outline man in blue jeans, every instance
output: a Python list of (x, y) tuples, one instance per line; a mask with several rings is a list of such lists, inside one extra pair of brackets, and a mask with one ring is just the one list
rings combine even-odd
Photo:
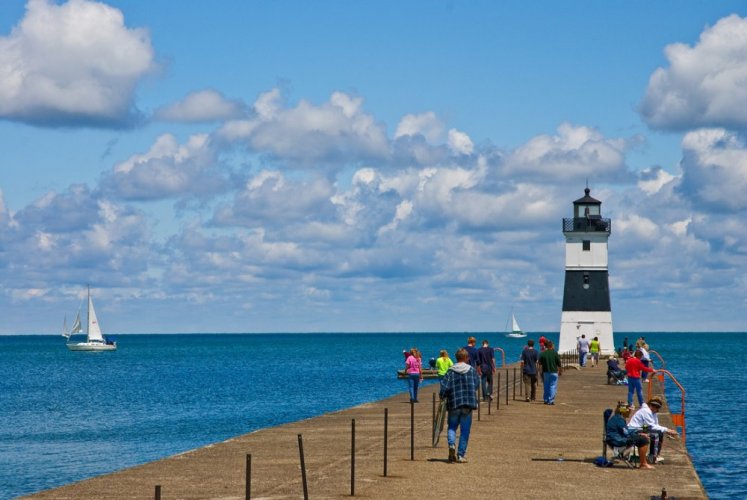
[[(467, 461), (465, 457), (470, 433), (472, 418), (472, 410), (478, 407), (476, 392), (479, 385), (479, 379), (476, 369), (469, 364), (469, 355), (466, 349), (462, 348), (455, 353), (457, 363), (451, 366), (441, 382), (440, 395), (441, 399), (447, 398), (448, 422), (447, 439), (449, 447), (449, 462), (463, 463)], [(456, 446), (456, 429), (460, 427), (460, 436), (458, 450)]]
[(548, 341), (546, 345), (546, 350), (540, 354), (539, 361), (542, 368), (543, 382), (543, 396), (544, 404), (551, 405), (555, 405), (554, 401), (556, 396), (559, 375), (562, 374), (562, 367), (561, 360), (558, 354), (554, 349), (553, 343)]

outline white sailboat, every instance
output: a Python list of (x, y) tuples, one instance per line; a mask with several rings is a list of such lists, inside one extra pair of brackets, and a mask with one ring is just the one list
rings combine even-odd
[[(88, 292), (87, 327), (87, 338), (85, 342), (67, 342), (66, 345), (69, 350), (74, 351), (111, 351), (116, 350), (116, 342), (106, 340), (103, 335), (96, 315), (89, 287)], [(74, 324), (67, 336), (68, 340), (73, 333), (82, 333), (82, 327), (80, 319), (80, 311), (79, 311)]]
[(506, 334), (507, 337), (516, 338), (522, 338), (528, 335), (522, 331), (517, 321), (513, 312), (511, 314), (511, 319), (512, 327), (511, 331)]

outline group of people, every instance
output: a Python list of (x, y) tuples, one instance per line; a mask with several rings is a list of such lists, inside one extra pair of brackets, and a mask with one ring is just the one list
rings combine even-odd
[(536, 388), (539, 376), (542, 375), (543, 385), (543, 402), (547, 405), (554, 405), (556, 396), (559, 377), (562, 373), (562, 365), (560, 357), (554, 347), (553, 341), (540, 337), (540, 353), (534, 347), (534, 340), (530, 339), (521, 354), (520, 361), (522, 372), (522, 379), (525, 389), (526, 401), (530, 402), (536, 400)]
[[(472, 411), (478, 407), (477, 394), (480, 388), (483, 401), (493, 400), (493, 379), (496, 369), (494, 350), (489, 346), (488, 340), (483, 340), (481, 348), (476, 347), (476, 337), (468, 337), (467, 345), (455, 351), (456, 363), (451, 360), (446, 350), (441, 350), (434, 364), (440, 381), (440, 397), (447, 400), (447, 439), (449, 447), (449, 462), (462, 463), (467, 461), (465, 456), (471, 428)], [(412, 348), (406, 355), (406, 369), (410, 394), (410, 402), (417, 403), (418, 385), (423, 378), (421, 357), (417, 348)], [(460, 432), (458, 447), (456, 440), (457, 428)]]
[(579, 355), (579, 364), (583, 369), (586, 365), (587, 357), (591, 356), (592, 367), (596, 367), (599, 362), (599, 358), (601, 350), (601, 345), (598, 337), (595, 336), (592, 340), (588, 340), (583, 333), (577, 340), (577, 348)]
[(653, 463), (660, 463), (664, 460), (660, 457), (664, 434), (676, 435), (676, 431), (659, 424), (658, 413), (663, 404), (660, 397), (654, 396), (645, 403), (630, 417), (632, 410), (631, 406), (619, 401), (614, 414), (606, 423), (606, 443), (615, 447), (626, 447), (623, 453), (627, 455), (635, 447), (639, 449), (640, 469), (653, 469)]
[[(478, 388), (482, 393), (482, 399), (487, 402), (493, 399), (493, 376), (496, 370), (494, 351), (486, 339), (478, 349), (475, 337), (468, 337), (467, 345), (455, 351), (456, 363), (451, 360), (447, 351), (443, 349), (433, 364), (437, 370), (440, 383), (439, 396), (447, 401), (447, 440), (449, 448), (448, 462), (464, 463), (472, 422), (472, 411), (478, 407)], [(628, 382), (628, 403), (619, 403), (614, 416), (606, 423), (607, 441), (615, 446), (639, 447), (641, 457), (641, 469), (654, 468), (651, 464), (658, 462), (663, 434), (677, 434), (674, 430), (659, 425), (657, 413), (662, 406), (661, 398), (655, 397), (643, 404), (641, 374), (655, 371), (642, 360), (648, 346), (644, 340), (630, 355), (627, 340), (621, 354), (625, 360), (624, 370), (613, 355), (608, 361), (608, 369), (614, 369), (617, 374), (624, 373)], [(541, 376), (543, 384), (543, 402), (547, 405), (554, 405), (557, 392), (558, 382), (563, 369), (561, 359), (552, 342), (543, 336), (539, 340), (539, 350), (535, 350), (535, 340), (528, 340), (520, 356), (522, 379), (525, 388), (526, 402), (536, 400), (538, 380)], [(418, 385), (422, 379), (422, 356), (416, 347), (405, 352), (411, 403), (417, 403)], [(588, 352), (592, 353), (592, 366), (597, 366), (601, 348), (596, 337), (588, 343)], [(634, 393), (638, 396), (639, 409), (628, 422), (628, 418), (634, 409), (633, 402)], [(459, 430), (459, 441), (457, 444), (457, 430)], [(582, 335), (579, 341), (586, 338)]]

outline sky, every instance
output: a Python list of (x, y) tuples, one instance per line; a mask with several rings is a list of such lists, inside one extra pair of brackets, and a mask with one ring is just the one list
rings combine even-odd
[(616, 331), (746, 331), (747, 305), (747, 3), (732, 1), (536, 1), (224, 1), (116, 0), (4, 0), (0, 6), (0, 334), (53, 334), (76, 314), (90, 284), (104, 333), (279, 332), (504, 331), (512, 310), (527, 331), (559, 331), (565, 260), (562, 222), (587, 185), (613, 223), (608, 247), (613, 326)]

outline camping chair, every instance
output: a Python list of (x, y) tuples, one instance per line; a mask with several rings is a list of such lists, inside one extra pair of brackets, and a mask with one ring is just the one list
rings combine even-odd
[(635, 447), (631, 446), (617, 446), (607, 441), (606, 426), (608, 421), (614, 411), (608, 408), (603, 413), (603, 457), (605, 462), (607, 462), (607, 453), (608, 447), (611, 452), (609, 462), (622, 461), (630, 468), (637, 468), (630, 460), (630, 454), (635, 452)]

